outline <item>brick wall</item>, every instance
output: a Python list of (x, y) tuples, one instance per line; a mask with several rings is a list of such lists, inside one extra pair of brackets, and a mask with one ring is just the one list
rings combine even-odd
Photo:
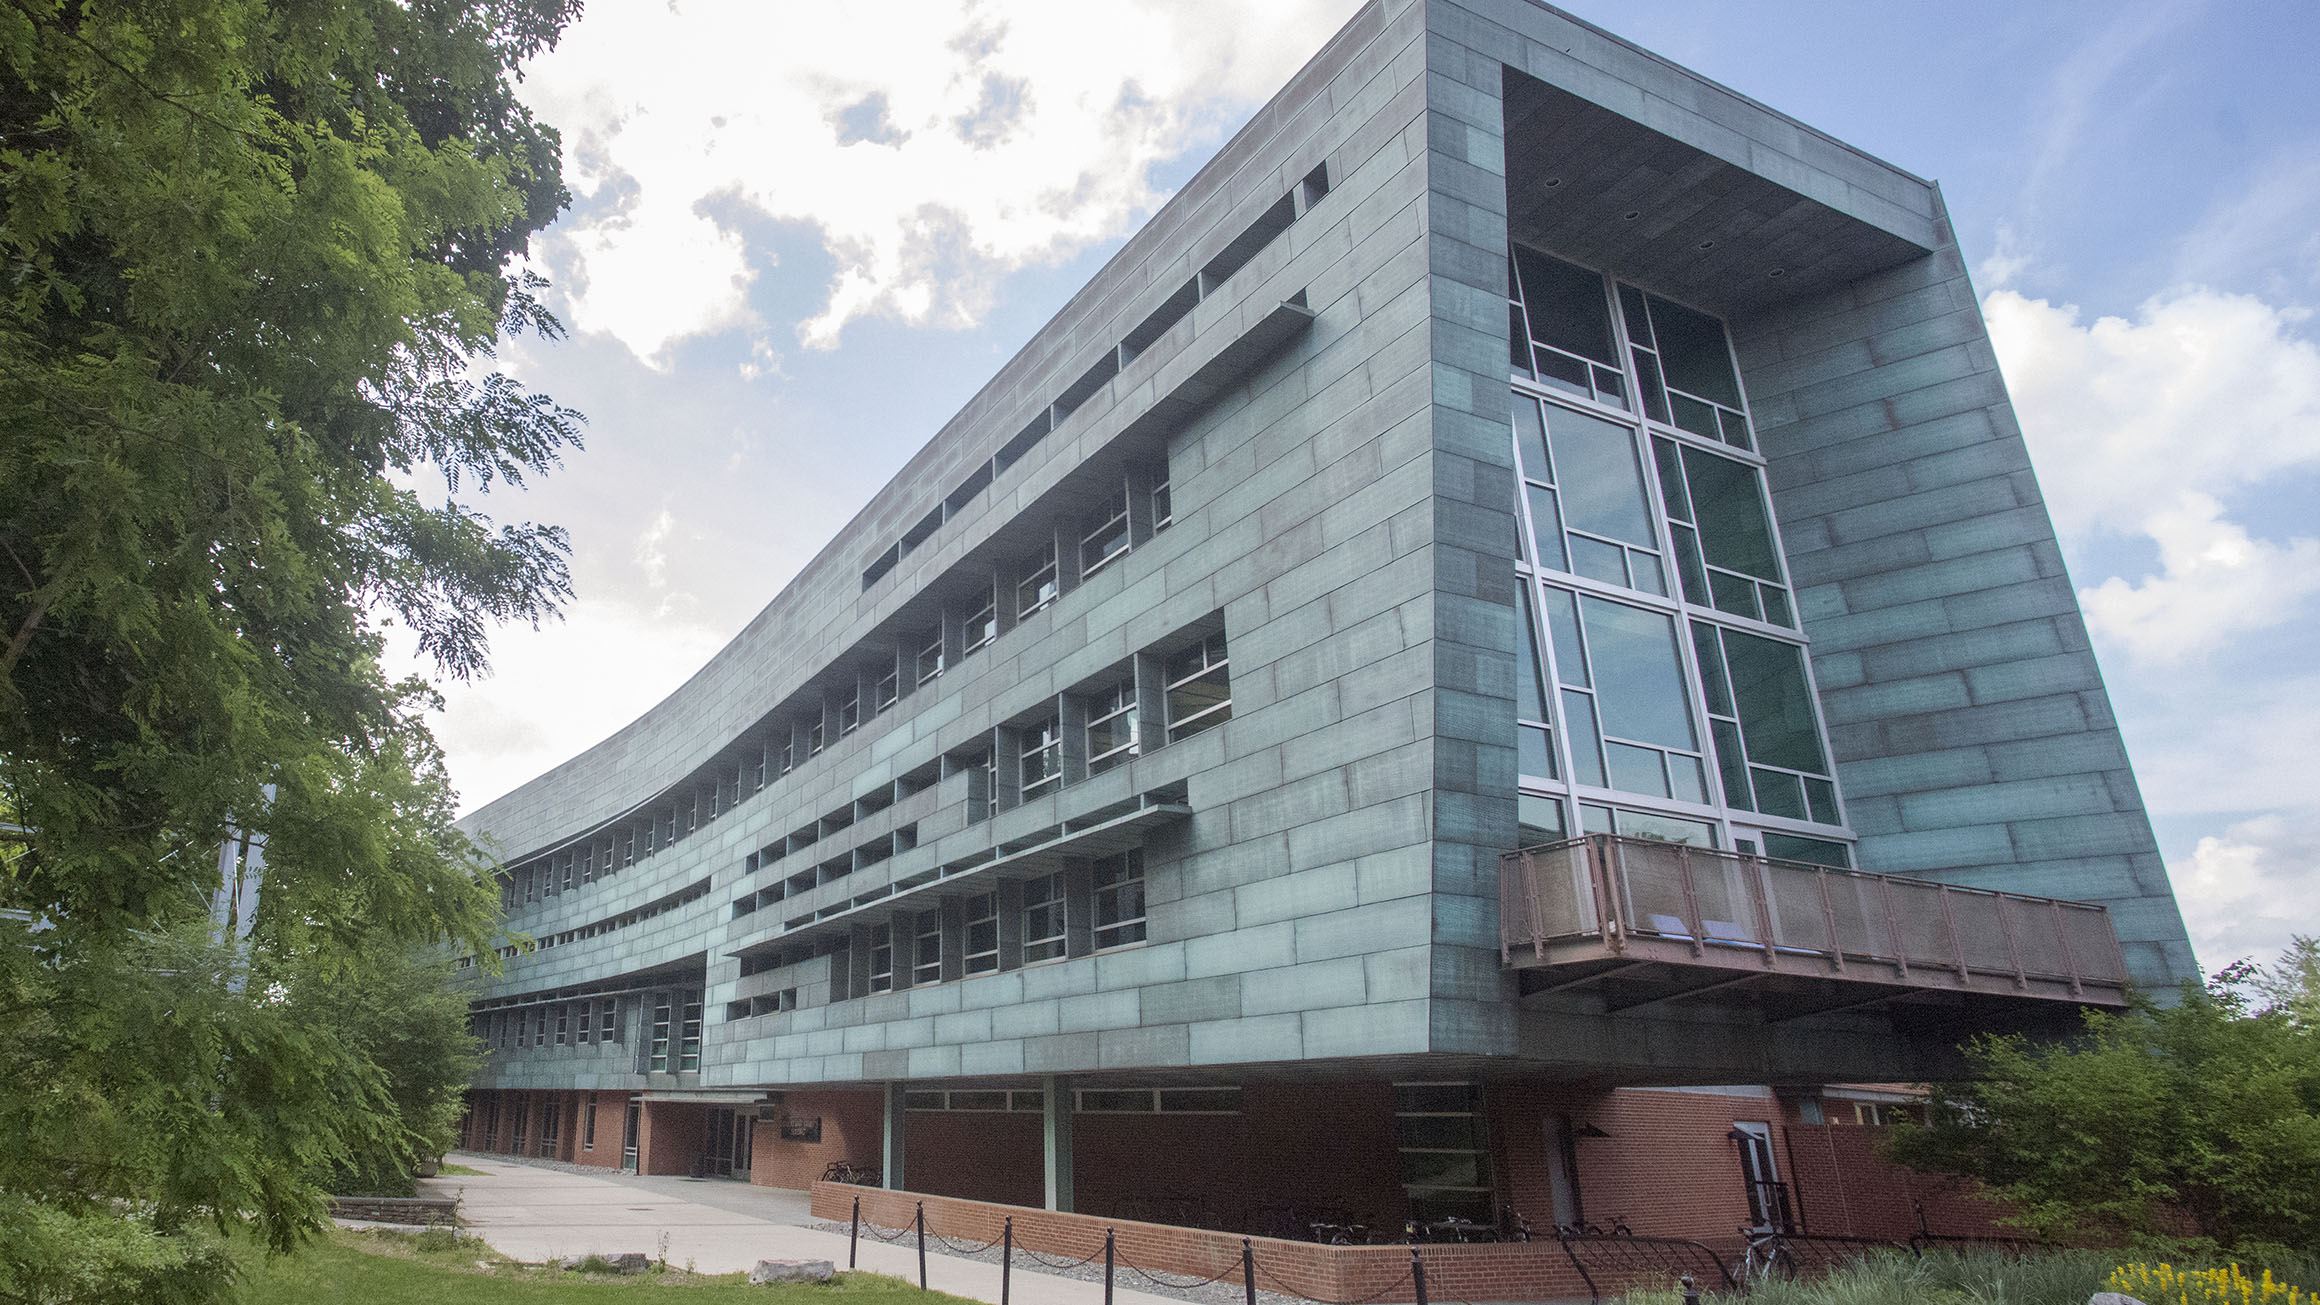
[(701, 1105), (648, 1099), (644, 1102), (640, 1129), (638, 1173), (652, 1175), (689, 1175), (702, 1154), (710, 1107)]
[[(816, 1183), (812, 1208), (817, 1217), (843, 1221), (858, 1196), (865, 1221), (889, 1229), (909, 1226), (921, 1204), (929, 1233), (964, 1241), (995, 1240), (1011, 1219), (1017, 1247), (1052, 1256), (1100, 1255), (1107, 1230), (1115, 1234), (1117, 1262), (1152, 1271), (1239, 1281), (1243, 1242), (1253, 1251), (1259, 1287), (1320, 1300), (1414, 1301), (1410, 1246), (1331, 1246), (964, 1200), (929, 1194)], [(1430, 1245), (1416, 1248), (1423, 1255), (1430, 1297), (1470, 1301), (1552, 1300), (1586, 1296), (1585, 1284), (1558, 1245), (1549, 1241), (1494, 1245)]]
[(1889, 1128), (1854, 1124), (1796, 1125), (1788, 1126), (1784, 1158), (1789, 1163), (1794, 1187), (1803, 1195), (1803, 1219), (1811, 1232), (1903, 1240), (1920, 1231), (1914, 1202), (1922, 1202), (1928, 1232), (1954, 1236), (2020, 1236), (2022, 1231), (1999, 1223), (2011, 1208), (1982, 1194), (1963, 1180), (1924, 1175), (1886, 1161), (1881, 1148)]
[(793, 1119), (818, 1117), (821, 1121), (821, 1141), (813, 1143), (784, 1141), (773, 1123), (760, 1123), (753, 1136), (751, 1181), (755, 1184), (803, 1190), (818, 1180), (829, 1163), (840, 1160), (872, 1167), (880, 1165), (883, 1144), (882, 1093), (875, 1090), (831, 1090), (823, 1091), (790, 1091), (784, 1095), (784, 1114)]

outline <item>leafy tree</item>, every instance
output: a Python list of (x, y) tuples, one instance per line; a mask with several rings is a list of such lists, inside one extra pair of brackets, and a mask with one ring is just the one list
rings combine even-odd
[(466, 996), (449, 984), (441, 958), (389, 947), (339, 972), (313, 975), (290, 987), (311, 1019), (339, 1033), (381, 1073), (401, 1132), (391, 1146), (356, 1149), (324, 1179), (330, 1191), (341, 1194), (410, 1195), (410, 1162), (439, 1156), (454, 1144), (465, 1107), (465, 1089), (471, 1074), (483, 1063), (479, 1044), (470, 1032)]
[(2301, 937), (2279, 965), (2268, 970), (2245, 961), (2222, 970), (2203, 986), (2188, 982), (2172, 1007), (2138, 998), (2123, 1014), (2090, 1013), (2078, 1040), (2041, 1046), (2019, 1037), (1982, 1037), (1967, 1047), (1971, 1078), (1939, 1088), (1926, 1126), (1899, 1128), (1892, 1139), (1893, 1158), (1916, 1169), (1974, 1177), (2022, 1210), (2024, 1223), (2048, 1237), (2171, 1236), (2190, 1226), (2227, 1249), (2263, 1244), (2320, 1247), (2320, 1028), (2310, 1017), (2320, 999), (2320, 949)]
[[(515, 99), (519, 65), (554, 42), (579, 0), (0, 0), (0, 855), (0, 904), (41, 924), (0, 923), (0, 1299), (162, 1299), (138, 1282), (212, 1282), (218, 1262), (195, 1225), (253, 1223), (278, 1248), (313, 1227), (322, 1207), (313, 1174), (392, 1164), (440, 1136), (443, 1085), (396, 1071), (399, 1049), (346, 1005), (366, 974), (406, 947), (454, 938), (490, 962), (495, 920), (487, 857), (451, 826), (455, 802), (424, 718), (432, 692), (381, 673), (382, 626), (400, 622), (446, 674), (475, 674), (494, 623), (550, 618), (569, 592), (564, 534), (550, 526), (495, 524), (456, 497), (547, 472), (578, 439), (578, 417), (489, 367), (503, 332), (560, 333), (521, 257), (565, 203), (556, 138)], [(201, 923), (221, 840), (248, 832), (267, 842), (267, 890), (247, 956), (216, 948)]]

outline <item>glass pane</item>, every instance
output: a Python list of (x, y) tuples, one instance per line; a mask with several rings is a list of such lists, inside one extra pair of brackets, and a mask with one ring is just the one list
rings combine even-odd
[(1550, 779), (1559, 778), (1554, 763), (1551, 736), (1548, 730), (1525, 725), (1518, 727), (1518, 770), (1521, 775)]
[(1618, 292), (1627, 331), (1632, 341), (1645, 347), (1653, 346), (1654, 340), (1643, 293), (1632, 286), (1620, 285)]
[(1677, 654), (1673, 622), (1666, 616), (1589, 596), (1582, 599), (1587, 635), (1593, 657), (1604, 732), (1619, 737), (1690, 750), (1699, 746), (1687, 705), (1688, 694)]
[(1818, 734), (1814, 707), (1805, 677), (1801, 650), (1796, 646), (1734, 631), (1724, 631), (1724, 641), (1741, 727), (1752, 761), (1817, 774), (1828, 773)]
[(1756, 469), (1745, 464), (1696, 449), (1686, 448), (1682, 455), (1707, 562), (1775, 582), (1781, 579), (1777, 551), (1771, 532)]
[(1686, 601), (1702, 606), (1713, 606), (1705, 569), (1694, 533), (1687, 526), (1672, 526), (1671, 530)]
[(1715, 409), (1711, 405), (1680, 395), (1671, 394), (1673, 424), (1681, 429), (1712, 439), (1719, 438)]
[(1712, 715), (1730, 716), (1734, 714), (1725, 679), (1720, 647), (1715, 627), (1699, 622), (1693, 622), (1692, 629), (1708, 709)]
[(1581, 804), (1582, 825), (1585, 832), (1591, 834), (1615, 832), (1615, 817), (1611, 808), (1594, 804)]
[(1608, 405), (1624, 408), (1629, 406), (1626, 399), (1624, 383), (1620, 374), (1604, 366), (1598, 365), (1592, 369), (1597, 399)]
[(1472, 1115), (1406, 1116), (1399, 1121), (1402, 1147), (1436, 1151), (1475, 1151), (1481, 1149), (1483, 1142), (1479, 1118)]
[(1404, 1151), (1403, 1158), (1407, 1183), (1413, 1186), (1472, 1187), (1480, 1184), (1479, 1156), (1472, 1152), (1448, 1152)]
[[(1742, 405), (1722, 325), (1714, 319), (1655, 296), (1649, 296), (1651, 315), (1656, 331), (1656, 342), (1666, 373), (1667, 384), (1681, 390), (1736, 409)], [(1716, 435), (1712, 427), (1706, 434)]]
[(1676, 443), (1664, 437), (1653, 437), (1652, 442), (1659, 477), (1663, 504), (1672, 520), (1689, 523), (1692, 519), (1689, 496), (1685, 485)]
[(1807, 814), (1799, 781), (1796, 776), (1758, 766), (1750, 768), (1758, 800), (1758, 810), (1765, 814), (1806, 820)]
[(1728, 572), (1712, 571), (1708, 577), (1714, 601), (1712, 605), (1717, 609), (1753, 619), (1762, 619), (1756, 604), (1756, 587), (1753, 582)]
[(1562, 803), (1556, 799), (1524, 794), (1518, 796), (1518, 846), (1529, 847), (1561, 841), (1566, 837)]
[(1725, 408), (1718, 413), (1724, 442), (1735, 447), (1745, 450), (1753, 449), (1745, 420), (1740, 413)]
[(1586, 694), (1565, 690), (1562, 695), (1566, 726), (1573, 758), (1575, 782), (1601, 787), (1606, 787), (1592, 697)]
[(1706, 805), (1708, 799), (1702, 763), (1696, 758), (1671, 752), (1667, 757), (1672, 796), (1677, 799)]
[(1628, 557), (1632, 587), (1641, 591), (1664, 596), (1667, 592), (1664, 570), (1657, 555), (1631, 549)]
[(1510, 369), (1520, 375), (1529, 376), (1531, 368), (1529, 341), (1527, 335), (1527, 327), (1520, 306), (1510, 303)]
[(1399, 1084), (1394, 1087), (1396, 1113), (1465, 1113), (1479, 1110), (1479, 1094), (1474, 1084), (1464, 1083), (1439, 1083), (1435, 1084)]
[(1662, 754), (1656, 750), (1608, 741), (1606, 747), (1609, 763), (1610, 787), (1623, 791), (1662, 797), (1670, 797), (1662, 763)]
[(1574, 595), (1569, 590), (1547, 587), (1543, 594), (1543, 606), (1547, 619), (1558, 681), (1565, 686), (1588, 687), (1591, 681), (1579, 633)]
[(1524, 474), (1532, 479), (1553, 484), (1552, 465), (1547, 456), (1545, 432), (1537, 400), (1518, 395), (1513, 399), (1513, 418), (1515, 435)]
[(1538, 564), (1551, 569), (1568, 571), (1570, 567), (1565, 551), (1557, 497), (1554, 491), (1526, 485), (1533, 524), (1535, 549), (1532, 556)]
[(1665, 424), (1672, 424), (1664, 392), (1661, 386), (1656, 356), (1637, 348), (1632, 352), (1640, 382), (1641, 395), (1646, 415), (1653, 420)]
[(1770, 585), (1759, 586), (1766, 621), (1794, 629), (1795, 623), (1785, 591)]
[(1535, 351), (1538, 380), (1549, 387), (1582, 397), (1592, 398), (1592, 391), (1588, 381), (1588, 365), (1582, 361), (1542, 347)]
[(1616, 545), (1574, 534), (1569, 537), (1572, 561), (1569, 570), (1573, 573), (1622, 587), (1629, 585), (1625, 562), (1625, 550)]
[(1839, 820), (1833, 785), (1827, 780), (1807, 777), (1804, 782), (1810, 818), (1820, 823), (1837, 824)]
[(1756, 810), (1756, 799), (1747, 792), (1747, 757), (1740, 752), (1740, 727), (1727, 720), (1710, 720), (1707, 730), (1717, 738), (1717, 769), (1724, 778), (1724, 806), (1734, 806), (1743, 810)]
[[(1849, 849), (1842, 843), (1768, 832), (1763, 835), (1766, 856), (1775, 858), (1843, 868), (1850, 866)], [(1832, 883), (1832, 891), (1837, 887)]]
[(1516, 637), (1517, 667), (1517, 683), (1515, 693), (1517, 719), (1544, 723), (1547, 719), (1543, 685), (1536, 648), (1535, 625), (1532, 618), (1531, 602), (1527, 593), (1518, 593), (1518, 627)]
[(1625, 836), (1711, 848), (1717, 845), (1715, 828), (1707, 823), (1663, 815), (1625, 810), (1616, 812), (1617, 832)]
[(1649, 548), (1657, 548), (1634, 435), (1627, 427), (1555, 407), (1546, 417), (1570, 527)]
[(1616, 364), (1604, 283), (1600, 274), (1518, 245), (1514, 249), (1533, 337), (1544, 344), (1605, 363)]

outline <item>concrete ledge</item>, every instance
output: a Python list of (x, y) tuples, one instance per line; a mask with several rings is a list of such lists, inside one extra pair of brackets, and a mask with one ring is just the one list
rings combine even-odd
[(456, 1224), (459, 1202), (457, 1198), (431, 1197), (396, 1198), (388, 1197), (335, 1197), (330, 1197), (330, 1213), (333, 1218), (403, 1226), (427, 1226)]

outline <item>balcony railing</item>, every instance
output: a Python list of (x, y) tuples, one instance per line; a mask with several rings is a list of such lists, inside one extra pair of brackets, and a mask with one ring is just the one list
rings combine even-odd
[(1844, 979), (1867, 983), (2044, 997), (2103, 1005), (2123, 1004), (2125, 962), (2105, 909), (2100, 905), (1964, 887), (1628, 837), (1595, 835), (1505, 854), (1501, 870), (1501, 961), (1525, 969), (1611, 960)]

